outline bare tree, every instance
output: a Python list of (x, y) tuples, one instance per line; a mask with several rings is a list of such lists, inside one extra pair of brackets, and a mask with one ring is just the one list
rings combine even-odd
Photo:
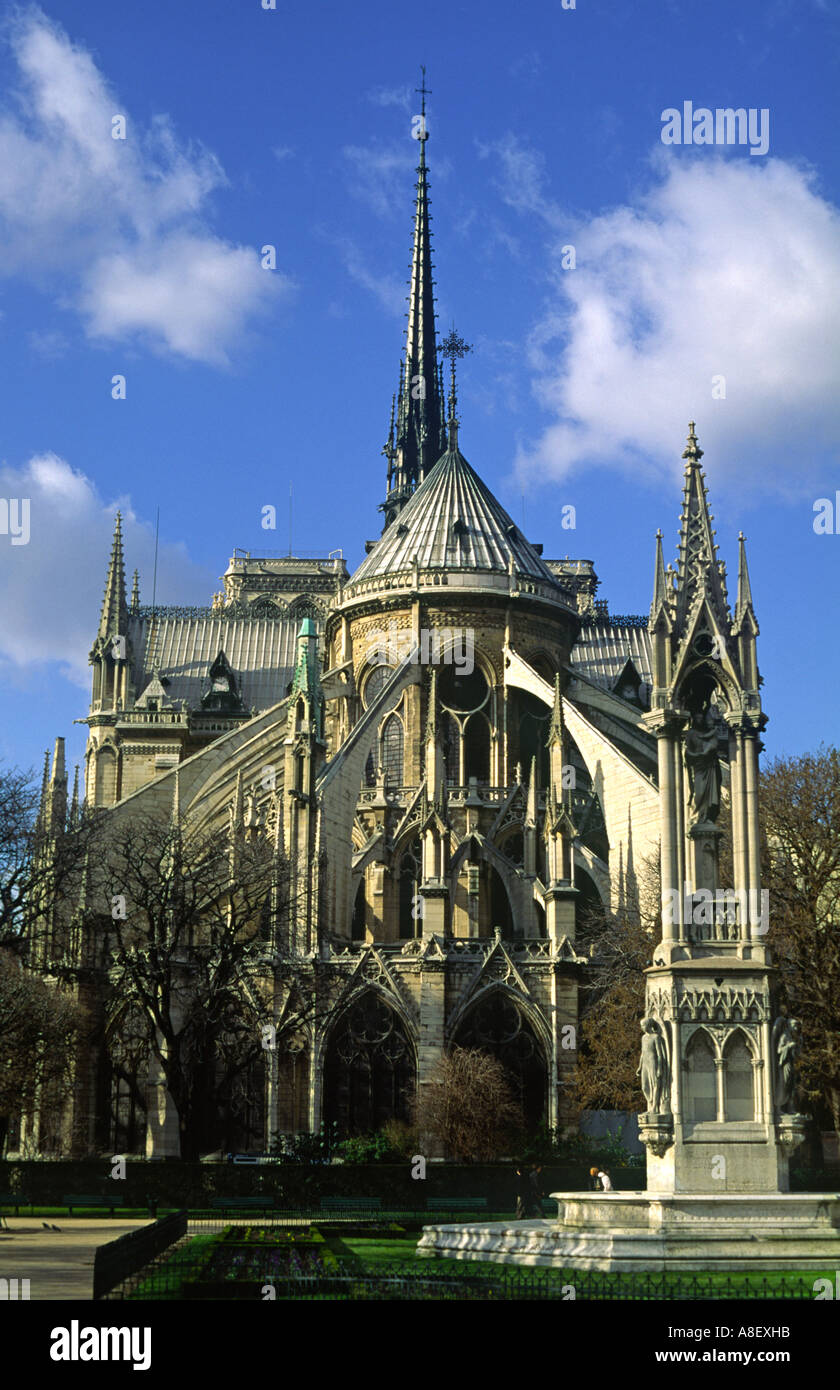
[[(136, 1037), (143, 1034), (178, 1114), (182, 1158), (218, 1144), (226, 1119), (244, 1093), (241, 1081), (265, 1058), (267, 1046), (282, 1047), (284, 1037), (297, 1033), (312, 1000), (304, 963), (279, 950), (289, 915), (289, 868), (266, 835), (254, 833), (234, 844), (226, 829), (198, 831), (185, 824), (163, 825), (152, 818), (133, 818), (108, 825), (90, 897), (100, 908), (95, 924), (111, 986), (105, 1027), (116, 1063), (131, 1086), (138, 1081), (127, 1068), (136, 1063), (119, 1055), (123, 1035)], [(274, 994), (277, 983), (288, 1004), (278, 1025), (275, 1019)], [(103, 902), (112, 905), (109, 918), (100, 911)]]
[(85, 1021), (82, 1009), (73, 997), (49, 984), (28, 970), (15, 952), (0, 949), (0, 1036), (3, 1046), (0, 1062), (0, 1154), (4, 1151), (10, 1119), (14, 1115), (27, 1122), (38, 1111), (45, 1117), (57, 1111), (59, 1093), (70, 1079), (70, 1066), (74, 1041), (83, 1030)]
[(75, 825), (47, 823), (40, 810), (40, 791), (32, 772), (13, 767), (0, 768), (0, 948), (10, 949), (36, 960), (43, 948), (46, 929), (55, 906), (70, 894), (90, 847), (94, 831), (92, 818), (81, 816)]
[(578, 932), (577, 948), (590, 956), (581, 1002), (581, 1021), (578, 1061), (570, 1098), (575, 1109), (617, 1109), (631, 1111), (644, 1109), (644, 1101), (635, 1072), (638, 1064), (639, 1022), (644, 1012), (645, 990), (645, 970), (651, 963), (654, 948), (661, 936), (659, 864), (654, 857), (641, 862), (635, 880), (620, 911), (592, 911), (586, 914)]
[(821, 746), (816, 753), (777, 759), (762, 770), (761, 801), (764, 828), (766, 877), (770, 895), (770, 929), (768, 937), (780, 974), (788, 1011), (802, 1021), (803, 1044), (799, 1078), (808, 1101), (827, 1106), (836, 1132), (840, 1135), (840, 750)]
[(440, 1058), (433, 1073), (432, 1084), (424, 1088), (417, 1106), (417, 1128), (439, 1142), (449, 1157), (462, 1162), (492, 1161), (511, 1149), (524, 1129), (524, 1116), (510, 1077), (499, 1059), (480, 1050), (455, 1047)]

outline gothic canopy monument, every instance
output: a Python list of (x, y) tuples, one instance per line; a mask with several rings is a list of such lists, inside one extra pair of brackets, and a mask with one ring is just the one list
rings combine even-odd
[[(734, 611), (728, 603), (724, 563), (718, 560), (696, 434), (691, 424), (687, 449), (677, 570), (665, 567), (658, 533), (649, 628), (652, 680), (650, 706), (640, 722), (657, 740), (662, 929), (647, 976), (638, 1073), (647, 1108), (640, 1116), (640, 1136), (647, 1149), (647, 1185), (643, 1192), (556, 1193), (558, 1220), (426, 1229), (420, 1248), (432, 1254), (623, 1271), (650, 1269), (826, 1269), (840, 1258), (840, 1194), (790, 1193), (789, 1158), (804, 1139), (807, 1117), (798, 1111), (796, 1069), (801, 1025), (776, 1008), (776, 976), (767, 942), (770, 906), (761, 884), (758, 812), (758, 739), (764, 725), (756, 651), (758, 633), (742, 536)], [(721, 760), (727, 765), (734, 884), (720, 884)]]

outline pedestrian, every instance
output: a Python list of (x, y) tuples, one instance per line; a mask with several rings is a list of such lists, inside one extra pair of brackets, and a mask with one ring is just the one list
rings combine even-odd
[(516, 1167), (515, 1174), (516, 1205), (515, 1210), (516, 1219), (524, 1219), (529, 1215), (530, 1192), (528, 1179), (521, 1165)]
[(602, 1191), (612, 1191), (613, 1189), (612, 1183), (608, 1171), (605, 1169), (600, 1169), (597, 1175)]
[(540, 1219), (544, 1216), (541, 1171), (542, 1173), (542, 1165), (534, 1163), (528, 1175), (529, 1195), (529, 1214)]
[(600, 1190), (600, 1183), (598, 1175), (599, 1171), (597, 1167), (591, 1167), (589, 1171), (589, 1187), (593, 1190)]

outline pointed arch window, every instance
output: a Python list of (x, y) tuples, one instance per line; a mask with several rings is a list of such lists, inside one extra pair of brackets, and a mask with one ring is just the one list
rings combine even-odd
[(467, 722), (464, 740), (464, 771), (465, 783), (474, 777), (480, 782), (487, 784), (490, 780), (490, 751), (491, 737), (489, 720), (482, 714), (473, 714)]
[(404, 759), (404, 734), (402, 722), (397, 714), (391, 714), (383, 723), (381, 737), (381, 758), (386, 786), (400, 786), (403, 781)]
[(460, 762), (460, 743), (461, 739), (460, 728), (455, 718), (447, 713), (443, 713), (440, 719), (441, 742), (444, 756), (447, 783), (451, 785), (459, 785), (461, 781)]
[(366, 937), (366, 890), (365, 877), (363, 873), (355, 897), (351, 928), (351, 940), (356, 941), (364, 941)]
[(740, 1031), (732, 1035), (726, 1045), (724, 1053), (725, 1117), (727, 1121), (753, 1121), (755, 1117), (754, 1073), (752, 1058), (743, 1035)]
[(696, 1122), (715, 1121), (717, 1117), (715, 1056), (712, 1044), (704, 1030), (698, 1030), (692, 1036), (686, 1049), (684, 1073), (684, 1085), (686, 1116), (688, 1120)]
[(422, 919), (420, 914), (418, 897), (422, 878), (422, 849), (419, 838), (416, 838), (403, 853), (400, 861), (398, 887), (399, 900), (398, 909), (400, 939), (410, 939), (422, 934)]

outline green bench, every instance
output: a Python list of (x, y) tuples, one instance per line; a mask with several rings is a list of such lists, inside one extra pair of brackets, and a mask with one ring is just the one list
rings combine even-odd
[(0, 1193), (0, 1209), (8, 1207), (13, 1208), (16, 1216), (19, 1214), (19, 1207), (29, 1205), (31, 1211), (33, 1205), (29, 1198), (25, 1194), (8, 1192), (6, 1193)]
[(461, 1197), (447, 1198), (433, 1197), (427, 1199), (426, 1209), (430, 1212), (439, 1212), (456, 1213), (476, 1211), (482, 1211), (487, 1209), (487, 1199), (483, 1197)]
[(212, 1199), (211, 1204), (212, 1209), (230, 1211), (236, 1210), (251, 1211), (255, 1210), (266, 1211), (274, 1209), (276, 1205), (274, 1196), (248, 1196), (246, 1197), (220, 1197)]
[(119, 1208), (122, 1204), (118, 1197), (108, 1197), (92, 1194), (71, 1194), (63, 1196), (61, 1205), (67, 1206), (69, 1215), (73, 1216), (73, 1208), (107, 1208), (112, 1216), (115, 1209)]
[(379, 1213), (383, 1207), (380, 1198), (326, 1197), (321, 1199), (321, 1211), (345, 1214), (366, 1213)]
[(3, 1208), (14, 1208), (14, 1215), (18, 1216), (20, 1206), (30, 1205), (30, 1211), (32, 1211), (32, 1204), (29, 1198), (23, 1194), (19, 1193), (0, 1193), (0, 1229), (9, 1229)]

